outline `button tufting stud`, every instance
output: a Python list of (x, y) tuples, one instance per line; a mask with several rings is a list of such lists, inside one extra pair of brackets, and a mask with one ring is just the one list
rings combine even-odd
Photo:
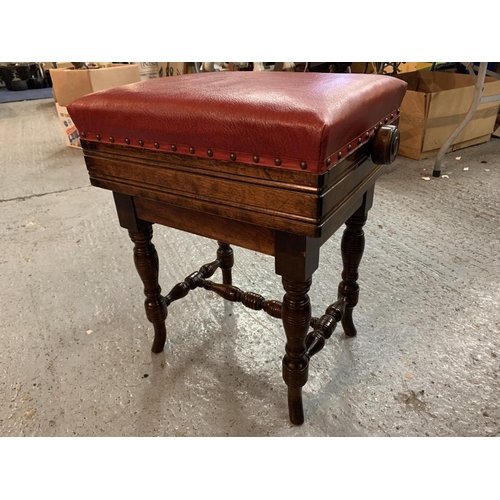
[(351, 151), (352, 150), (352, 146), (350, 143), (348, 146), (348, 151)]
[(114, 143), (114, 139), (111, 135), (109, 138), (109, 141), (112, 143)]
[(329, 157), (326, 161), (326, 165), (329, 166), (330, 166), (331, 162), (331, 160)]
[(160, 143), (156, 142), (155, 141), (154, 146), (156, 149), (159, 149), (159, 144)]
[(189, 147), (189, 152), (192, 154), (196, 153), (195, 152), (195, 148), (193, 147)]
[(236, 159), (236, 155), (233, 153), (230, 154), (230, 159), (233, 161), (237, 160)]
[(338, 159), (341, 159), (342, 157), (342, 152), (339, 152), (338, 155)]
[(144, 141), (143, 140), (139, 140), (138, 142), (141, 147), (145, 146), (144, 145)]
[(87, 135), (83, 132), (80, 133), (81, 137), (85, 138), (86, 136)]
[(176, 145), (172, 144), (171, 147), (172, 151), (175, 151), (173, 152), (177, 151), (177, 149)]
[(303, 162), (300, 162), (300, 168), (304, 170), (307, 169), (307, 163), (305, 161), (301, 161)]
[(368, 139), (369, 137), (369, 132), (366, 132), (365, 134), (365, 138)]
[(362, 140), (361, 136), (360, 139), (359, 137), (357, 142), (359, 143), (357, 144), (361, 144)]
[(398, 109), (397, 112), (398, 116), (400, 113), (400, 109)]
[(281, 159), (279, 158), (275, 158), (274, 162), (276, 166), (280, 166), (282, 163)]
[(389, 118), (385, 118), (384, 122), (387, 124), (389, 120), (387, 119)]
[(207, 155), (210, 157), (214, 156), (213, 155), (213, 150), (209, 149), (207, 151)]
[(381, 127), (383, 124), (382, 120), (379, 124)]
[(258, 155), (254, 155), (253, 157), (253, 161), (256, 163), (257, 163), (261, 160), (260, 159)]
[(126, 138), (125, 138), (125, 142), (126, 144), (130, 144), (130, 139)]
[(391, 114), (390, 117), (392, 120), (394, 118), (394, 114)]
[(99, 142), (101, 140), (101, 136), (98, 134), (96, 134), (96, 138)]

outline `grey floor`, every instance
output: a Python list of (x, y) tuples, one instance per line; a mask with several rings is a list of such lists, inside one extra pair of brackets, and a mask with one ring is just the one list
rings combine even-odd
[[(143, 311), (142, 287), (134, 267), (127, 232), (119, 227), (110, 193), (90, 186), (81, 152), (65, 146), (52, 99), (0, 104), (0, 436), (500, 436), (500, 286), (500, 196), (500, 139), (447, 155), (443, 173), (449, 177), (424, 181), (421, 174), (431, 174), (433, 160), (418, 162), (399, 157), (377, 184), (375, 202), (366, 227), (366, 248), (360, 271), (361, 300), (355, 312), (359, 335), (349, 340), (338, 329), (322, 352), (312, 359), (309, 382), (303, 391), (307, 422), (298, 428), (289, 424), (281, 365), (285, 336), (279, 321), (198, 290), (169, 308), (167, 351), (159, 355), (150, 354), (152, 331)], [(215, 256), (215, 243), (177, 230), (156, 227), (154, 240), (160, 256), (162, 284), (164, 291)], [(281, 285), (274, 273), (272, 258), (235, 247), (234, 284), (270, 298), (282, 299)], [(339, 233), (324, 245), (310, 295), (314, 314), (319, 315), (334, 298), (340, 270)]]

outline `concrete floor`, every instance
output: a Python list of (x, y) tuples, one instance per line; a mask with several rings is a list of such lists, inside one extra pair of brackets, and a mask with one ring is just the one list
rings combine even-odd
[[(309, 382), (304, 389), (306, 424), (297, 428), (288, 422), (285, 386), (280, 375), (285, 336), (280, 322), (198, 289), (169, 308), (167, 352), (151, 355), (152, 329), (144, 315), (142, 287), (132, 261), (132, 244), (118, 224), (111, 193), (90, 186), (81, 151), (65, 147), (52, 99), (0, 104), (0, 277), (0, 436), (500, 436), (500, 288), (500, 197), (500, 139), (447, 155), (443, 172), (450, 177), (423, 181), (420, 174), (432, 172), (433, 160), (417, 162), (400, 157), (377, 184), (375, 202), (366, 227), (366, 248), (360, 271), (361, 294), (355, 317), (359, 334), (348, 340), (339, 329), (311, 364)], [(216, 243), (178, 231), (156, 226), (154, 241), (159, 252), (163, 292), (215, 256)], [(234, 284), (270, 298), (282, 299), (281, 284), (274, 272), (272, 258), (235, 247)], [(310, 295), (314, 314), (321, 314), (334, 297), (340, 273), (339, 233), (324, 245)]]

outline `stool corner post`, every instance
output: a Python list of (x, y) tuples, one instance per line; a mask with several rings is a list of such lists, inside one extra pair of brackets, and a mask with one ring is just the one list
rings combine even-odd
[(154, 338), (152, 350), (155, 354), (163, 351), (166, 340), (166, 329), (165, 322), (168, 313), (166, 300), (161, 294), (161, 288), (158, 281), (159, 273), (159, 261), (156, 249), (152, 242), (153, 232), (152, 224), (148, 224), (137, 231), (129, 230), (129, 235), (134, 245), (133, 253), (135, 266), (144, 286), (144, 293), (146, 297), (144, 304), (147, 318), (153, 325), (154, 329)]

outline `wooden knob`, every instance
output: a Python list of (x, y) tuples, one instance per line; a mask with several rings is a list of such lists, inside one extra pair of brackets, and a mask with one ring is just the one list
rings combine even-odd
[(399, 150), (400, 136), (398, 127), (394, 125), (383, 125), (379, 127), (373, 140), (371, 156), (373, 163), (380, 165), (390, 165), (395, 159)]

